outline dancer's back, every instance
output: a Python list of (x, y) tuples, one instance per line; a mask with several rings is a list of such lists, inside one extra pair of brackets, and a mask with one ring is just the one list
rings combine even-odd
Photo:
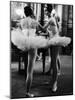
[(29, 17), (28, 17), (24, 19), (23, 18), (21, 22), (22, 32), (23, 32), (25, 36), (35, 36), (36, 34), (35, 35), (37, 24), (35, 20)]

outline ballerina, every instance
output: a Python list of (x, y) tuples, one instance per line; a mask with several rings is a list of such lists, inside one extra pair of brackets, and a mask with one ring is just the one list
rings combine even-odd
[[(52, 87), (52, 91), (55, 92), (57, 91), (57, 82), (58, 74), (61, 74), (57, 72), (60, 71), (60, 63), (59, 50), (59, 46), (63, 45), (64, 46), (65, 46), (65, 42), (67, 42), (67, 37), (63, 36), (65, 37), (61, 37), (59, 34), (59, 24), (58, 23), (60, 19), (59, 18), (59, 17), (56, 12), (54, 8), (51, 13), (51, 16), (48, 22), (43, 28), (44, 28), (45, 30), (46, 28), (49, 33), (50, 42), (53, 42), (55, 39), (55, 42), (56, 40), (55, 45), (50, 46), (50, 50), (51, 54), (50, 52), (51, 56), (51, 65), (49, 71), (46, 73), (51, 73), (51, 70), (53, 72), (52, 75), (52, 80), (53, 82)], [(60, 45), (57, 45), (58, 44)]]
[[(11, 31), (11, 42), (12, 40), (13, 44), (17, 46), (17, 48), (18, 48), (23, 51), (28, 51), (28, 58), (29, 56), (28, 63), (27, 71), (26, 86), (26, 96), (31, 97), (35, 96), (34, 95), (29, 93), (30, 88), (31, 86), (33, 75), (33, 68), (35, 64), (36, 56), (36, 52), (37, 48), (43, 48), (50, 47), (52, 45), (59, 45), (63, 46), (63, 45), (65, 46), (69, 44), (71, 40), (69, 39), (71, 38), (66, 38), (67, 42), (66, 40), (64, 44), (63, 39), (65, 40), (65, 37), (62, 38), (57, 37), (57, 38), (56, 40), (55, 37), (53, 41), (53, 39), (45, 39), (45, 38), (41, 36), (37, 36), (36, 33), (36, 29), (39, 25), (41, 29), (43, 27), (34, 19), (34, 15), (32, 10), (29, 6), (25, 6), (27, 7), (24, 7), (24, 12), (26, 16), (26, 18), (21, 21), (21, 24), (22, 30), (19, 28), (15, 29)], [(62, 40), (62, 44), (61, 42)], [(59, 38), (59, 41), (58, 39)]]

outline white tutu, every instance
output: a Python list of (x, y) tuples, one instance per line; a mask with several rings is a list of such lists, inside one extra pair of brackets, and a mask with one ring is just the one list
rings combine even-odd
[(65, 37), (57, 36), (55, 36), (49, 40), (49, 44), (50, 42), (52, 46), (53, 45), (57, 46), (55, 45), (60, 46), (64, 46), (64, 47), (68, 45), (69, 43), (70, 45), (71, 39), (72, 38), (67, 37), (63, 36)]
[(16, 29), (12, 31), (11, 32), (11, 40), (13, 44), (17, 46), (17, 48), (18, 48), (24, 51), (27, 50), (28, 50), (32, 48), (36, 49), (34, 48), (38, 49), (36, 48), (44, 48), (51, 45), (55, 45), (64, 46), (68, 45), (71, 41), (71, 39), (67, 37), (62, 37), (56, 36), (49, 40), (44, 38), (45, 37), (39, 36), (35, 36), (37, 35), (31, 36), (25, 36), (21, 30), (20, 29)]
[(28, 36), (24, 35), (22, 31), (20, 29), (16, 29), (12, 31), (11, 32), (11, 40), (13, 44), (17, 46), (17, 48), (18, 48), (24, 51), (27, 50), (31, 49), (32, 48), (42, 48), (46, 47), (46, 46), (48, 42), (48, 40), (41, 36), (34, 36), (36, 35), (32, 36)]

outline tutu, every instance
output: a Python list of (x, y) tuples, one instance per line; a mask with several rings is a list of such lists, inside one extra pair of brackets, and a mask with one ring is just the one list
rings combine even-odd
[(55, 36), (49, 40), (49, 43), (51, 43), (51, 45), (60, 46), (64, 46), (64, 47), (68, 45), (69, 43), (70, 45), (71, 39), (72, 38), (67, 37), (63, 36), (65, 37), (57, 36)]
[[(49, 40), (50, 39), (46, 39), (42, 36), (40, 36), (32, 35), (34, 36), (30, 35), (31, 36), (24, 35), (24, 34), (20, 29), (16, 29), (12, 31), (11, 32), (11, 40), (13, 44), (17, 46), (17, 48), (18, 48), (24, 51), (31, 49), (35, 48), (34, 49), (40, 48), (44, 48), (47, 47), (51, 45), (58, 46), (67, 46), (71, 41), (72, 40), (68, 37), (64, 37), (56, 36), (52, 38)], [(27, 30), (26, 31), (27, 33)]]
[(19, 29), (15, 29), (11, 31), (11, 41), (16, 47), (17, 45), (17, 49), (18, 48), (24, 51), (24, 50), (28, 48), (29, 45), (26, 44), (28, 44), (28, 40), (27, 39), (24, 35), (22, 31)]
[[(38, 48), (42, 48), (46, 47), (46, 46), (48, 42), (48, 40), (41, 36), (29, 35), (31, 36), (24, 35), (24, 34), (20, 29), (16, 29), (12, 31), (11, 32), (11, 40), (13, 44), (17, 46), (17, 48), (18, 48), (24, 51), (34, 48), (34, 49)], [(27, 29), (26, 31), (27, 32)], [(32, 31), (31, 30), (31, 32), (32, 32)], [(33, 34), (34, 34), (34, 33), (33, 32)], [(24, 32), (25, 32), (25, 31), (24, 31)], [(26, 34), (27, 34), (27, 33), (26, 33)]]

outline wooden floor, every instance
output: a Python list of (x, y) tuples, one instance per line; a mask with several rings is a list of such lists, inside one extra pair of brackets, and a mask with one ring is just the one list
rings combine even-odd
[[(58, 89), (56, 93), (52, 93), (51, 90), (51, 76), (49, 75), (44, 74), (43, 76), (42, 71), (42, 61), (36, 61), (36, 63), (34, 69), (34, 75), (32, 84), (30, 92), (34, 94), (36, 98), (37, 97), (41, 97), (54, 96), (69, 95), (72, 95), (73, 93), (73, 73), (72, 60), (72, 56), (62, 56), (60, 57), (61, 59), (61, 74), (58, 78)], [(18, 64), (17, 62), (13, 62), (12, 64), (11, 62), (11, 98), (26, 98), (25, 93), (25, 82), (24, 75), (22, 74), (20, 74), (22, 75), (18, 74)], [(51, 63), (47, 60), (46, 61), (46, 70), (45, 70), (46, 72), (49, 68), (49, 64)]]

